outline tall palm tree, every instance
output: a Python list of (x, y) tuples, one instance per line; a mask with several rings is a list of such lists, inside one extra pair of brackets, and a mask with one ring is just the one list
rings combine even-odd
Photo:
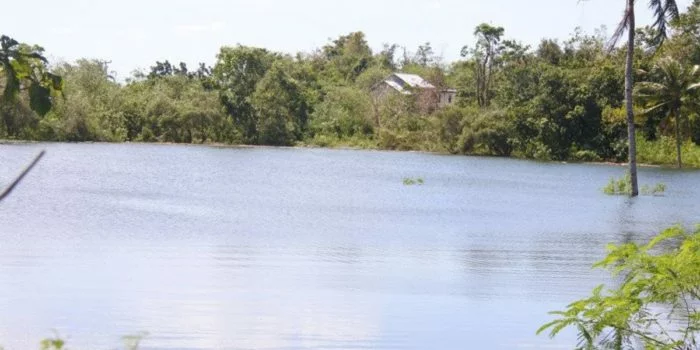
[[(623, 18), (613, 35), (610, 42), (611, 47), (615, 45), (621, 38), (626, 31), (628, 34), (625, 81), (625, 93), (627, 116), (629, 150), (629, 162), (632, 187), (632, 196), (638, 196), (639, 190), (637, 176), (636, 147), (633, 102), (633, 92), (634, 80), (633, 71), (635, 40), (635, 6), (636, 0), (626, 0), (626, 8), (623, 15)], [(649, 6), (655, 14), (655, 20), (653, 27), (657, 32), (655, 39), (655, 45), (660, 46), (667, 37), (667, 28), (670, 21), (679, 17), (679, 12), (676, 0), (649, 0)]]
[(677, 164), (678, 168), (682, 168), (681, 143), (681, 119), (682, 108), (687, 106), (692, 103), (698, 104), (695, 98), (691, 93), (700, 88), (700, 66), (695, 65), (692, 69), (688, 69), (679, 62), (671, 57), (666, 57), (658, 60), (650, 74), (651, 81), (647, 81), (638, 83), (635, 88), (635, 95), (648, 107), (645, 111), (645, 113), (660, 111), (664, 113), (669, 119), (673, 118), (675, 122), (675, 127), (677, 159)]

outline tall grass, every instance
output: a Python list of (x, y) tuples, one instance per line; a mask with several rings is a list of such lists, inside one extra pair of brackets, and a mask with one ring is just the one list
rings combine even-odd
[[(660, 165), (676, 165), (676, 143), (675, 138), (663, 136), (655, 141), (651, 141), (647, 140), (642, 137), (637, 137), (637, 156), (638, 162), (642, 163)], [(684, 167), (693, 167), (700, 168), (700, 147), (689, 140), (682, 144), (682, 159)]]

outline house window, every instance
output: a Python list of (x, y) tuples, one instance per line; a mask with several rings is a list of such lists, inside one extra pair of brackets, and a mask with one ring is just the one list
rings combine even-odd
[(448, 96), (448, 103), (452, 103), (452, 96), (450, 96), (452, 95)]

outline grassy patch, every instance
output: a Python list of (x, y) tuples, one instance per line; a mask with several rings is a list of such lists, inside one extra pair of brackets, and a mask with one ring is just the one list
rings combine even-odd
[[(660, 165), (676, 165), (676, 143), (674, 138), (664, 136), (655, 141), (650, 141), (646, 140), (642, 137), (638, 137), (637, 142), (637, 151), (638, 161), (642, 163)], [(684, 167), (691, 167), (700, 168), (700, 147), (689, 140), (682, 144), (682, 149), (681, 153)]]

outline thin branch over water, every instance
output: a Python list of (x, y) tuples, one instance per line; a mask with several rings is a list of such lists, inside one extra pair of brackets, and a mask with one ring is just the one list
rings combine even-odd
[(45, 150), (42, 150), (34, 159), (20, 174), (17, 178), (10, 183), (10, 185), (5, 188), (0, 194), (0, 202), (11, 193), (14, 189), (21, 181), (32, 169), (41, 159), (45, 154)]

